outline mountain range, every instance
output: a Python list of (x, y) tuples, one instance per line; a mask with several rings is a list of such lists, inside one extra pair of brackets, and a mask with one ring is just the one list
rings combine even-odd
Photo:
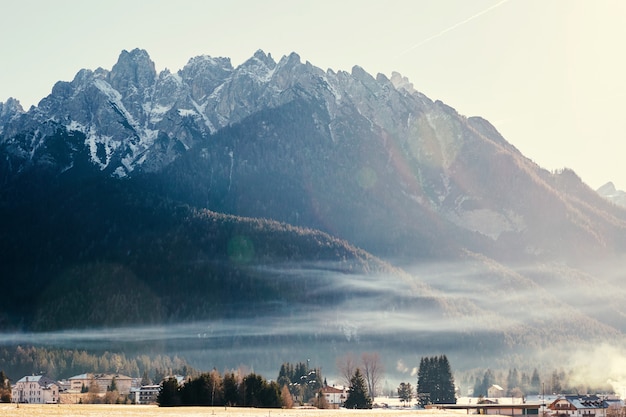
[[(0, 274), (4, 277), (0, 329), (14, 342), (46, 335), (46, 344), (176, 350), (210, 366), (233, 366), (246, 361), (257, 369), (277, 369), (281, 362), (301, 360), (304, 355), (331, 368), (335, 357), (347, 351), (379, 350), (391, 371), (397, 361), (418, 363), (420, 355), (446, 353), (463, 368), (508, 364), (527, 366), (538, 361), (567, 360), (567, 355), (603, 344), (620, 346), (626, 333), (622, 266), (626, 247), (626, 210), (591, 190), (571, 169), (548, 172), (523, 155), (484, 118), (463, 116), (445, 103), (428, 99), (400, 74), (372, 76), (356, 65), (350, 72), (319, 69), (294, 53), (277, 61), (261, 50), (235, 68), (228, 58), (194, 57), (179, 72), (157, 71), (146, 50), (123, 51), (112, 69), (80, 70), (71, 82), (59, 81), (39, 104), (25, 111), (14, 98), (0, 104)], [(117, 340), (95, 334), (110, 335), (110, 329), (119, 329)]]

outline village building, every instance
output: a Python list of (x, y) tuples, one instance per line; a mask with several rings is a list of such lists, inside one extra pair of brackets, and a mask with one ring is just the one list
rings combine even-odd
[(138, 388), (134, 388), (131, 392), (131, 397), (135, 404), (143, 405), (150, 404), (155, 404), (160, 390), (160, 385), (152, 384), (154, 385), (145, 385)]
[(543, 408), (541, 401), (528, 401), (524, 398), (508, 397), (491, 398), (475, 397), (458, 397), (456, 404), (434, 404), (428, 405), (424, 408), (431, 409), (466, 410), (466, 414), (495, 415), (503, 415), (516, 417), (519, 416), (535, 416), (542, 415), (541, 411)]
[(504, 389), (500, 386), (496, 384), (494, 384), (488, 388), (487, 393), (487, 397), (490, 398), (500, 398), (504, 396)]
[(57, 382), (43, 375), (36, 376), (25, 376), (16, 382), (12, 390), (12, 402), (35, 404), (47, 404), (58, 403), (59, 399), (60, 386)]
[(87, 390), (95, 384), (98, 388), (99, 392), (103, 393), (111, 389), (111, 386), (114, 385), (118, 393), (122, 395), (126, 395), (130, 393), (133, 380), (131, 377), (119, 374), (99, 374), (85, 373), (69, 378), (70, 388), (70, 392), (81, 392)]
[(555, 417), (602, 417), (606, 416), (606, 412), (609, 404), (607, 400), (596, 395), (565, 395), (554, 400), (548, 407), (553, 413), (551, 414)]
[(325, 398), (327, 403), (334, 406), (341, 406), (345, 401), (347, 397), (347, 392), (345, 388), (340, 389), (334, 386), (329, 386), (327, 385), (322, 388), (322, 394)]

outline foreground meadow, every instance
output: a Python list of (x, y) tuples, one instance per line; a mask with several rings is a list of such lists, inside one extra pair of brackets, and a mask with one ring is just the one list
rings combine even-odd
[(190, 407), (160, 408), (156, 406), (122, 405), (30, 405), (20, 404), (19, 408), (14, 404), (0, 404), (0, 417), (48, 417), (53, 416), (76, 417), (144, 417), (150, 416), (163, 417), (204, 417), (208, 416), (229, 417), (331, 417), (335, 416), (348, 417), (360, 417), (385, 415), (392, 416), (396, 415), (428, 417), (458, 417), (466, 412), (443, 411), (437, 410), (389, 410), (385, 409), (363, 410), (347, 410), (343, 409), (335, 410), (301, 409), (259, 409), (226, 407)]

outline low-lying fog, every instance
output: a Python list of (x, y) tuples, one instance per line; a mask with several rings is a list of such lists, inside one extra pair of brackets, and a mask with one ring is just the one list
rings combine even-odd
[(626, 380), (626, 356), (621, 333), (610, 325), (612, 317), (602, 322), (602, 313), (618, 314), (620, 303), (612, 303), (610, 294), (596, 295), (600, 283), (622, 301), (624, 292), (613, 283), (619, 273), (606, 278), (574, 271), (564, 266), (546, 265), (513, 270), (494, 263), (475, 260), (460, 264), (432, 264), (411, 269), (408, 274), (360, 275), (334, 272), (328, 268), (304, 268), (273, 267), (275, 280), (302, 280), (308, 290), (300, 302), (294, 304), (276, 300), (241, 306), (242, 316), (149, 326), (82, 329), (35, 333), (17, 332), (0, 334), (0, 345), (30, 345), (77, 349), (123, 351), (129, 356), (134, 353), (177, 354), (199, 369), (230, 369), (243, 365), (270, 378), (275, 378), (281, 363), (310, 360), (311, 366), (320, 367), (325, 375), (336, 375), (335, 360), (348, 352), (379, 352), (389, 378), (413, 380), (411, 375), (422, 356), (446, 354), (455, 370), (486, 368), (498, 369), (542, 367), (575, 368), (583, 380), (616, 381), (617, 386)]

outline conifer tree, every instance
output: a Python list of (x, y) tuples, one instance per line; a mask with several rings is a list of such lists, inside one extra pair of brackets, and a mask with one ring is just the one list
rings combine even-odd
[(456, 403), (454, 380), (448, 359), (444, 354), (438, 357), (421, 358), (418, 372), (417, 391), (419, 401), (422, 406), (432, 403), (437, 404), (445, 404)]
[(8, 403), (11, 402), (11, 386), (9, 381), (3, 370), (1, 371), (0, 372), (0, 402), (4, 402)]
[(148, 374), (147, 370), (144, 370), (142, 377), (141, 384), (142, 386), (149, 385), (152, 383), (148, 375)]
[(510, 368), (507, 377), (507, 394), (508, 396), (512, 396), (513, 390), (516, 388), (520, 388), (520, 383), (519, 376), (518, 372), (516, 368), (511, 369)]
[(180, 391), (179, 387), (178, 382), (175, 377), (170, 377), (162, 382), (161, 387), (159, 393), (157, 397), (157, 402), (161, 407), (170, 406), (177, 406), (181, 404)]
[(239, 388), (239, 382), (237, 376), (232, 372), (224, 375), (223, 382), (223, 396), (224, 404), (231, 406), (239, 405), (240, 401)]
[(367, 390), (366, 381), (358, 367), (350, 381), (350, 385), (347, 398), (344, 404), (345, 407), (349, 409), (372, 409), (372, 400)]
[(406, 383), (402, 382), (397, 389), (398, 396), (402, 402), (406, 404), (407, 403), (411, 404), (410, 403), (413, 397), (413, 389), (410, 383)]
[(532, 394), (539, 394), (541, 390), (540, 389), (541, 385), (542, 386), (540, 377), (537, 369), (535, 368), (533, 372), (532, 376), (530, 380), (530, 384), (531, 388), (529, 393)]

